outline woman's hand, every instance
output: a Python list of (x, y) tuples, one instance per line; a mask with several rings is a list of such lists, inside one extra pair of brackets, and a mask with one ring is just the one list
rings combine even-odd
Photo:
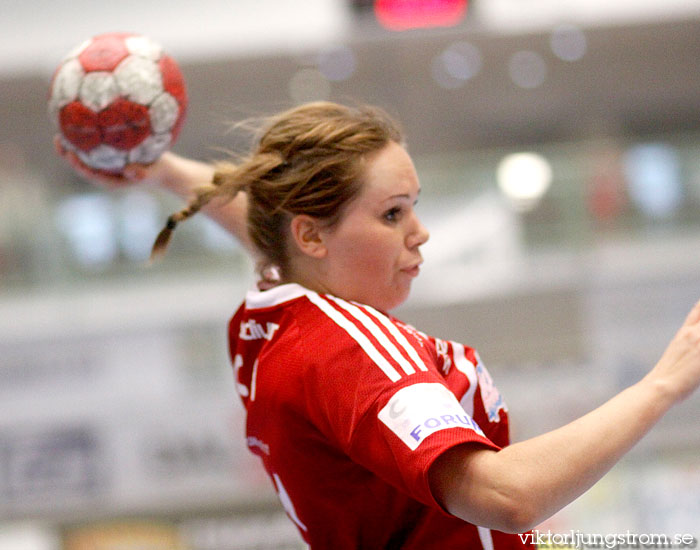
[(679, 330), (669, 344), (661, 358), (645, 378), (657, 386), (666, 393), (673, 403), (683, 400), (695, 391), (700, 384), (700, 302), (698, 302), (690, 312)]
[(68, 164), (85, 180), (104, 189), (112, 190), (135, 184), (150, 184), (156, 187), (166, 187), (174, 182), (177, 178), (177, 171), (174, 166), (175, 162), (175, 155), (167, 151), (153, 163), (149, 165), (137, 164), (130, 164), (125, 167), (122, 173), (111, 174), (93, 169), (81, 161), (77, 154), (66, 149), (61, 142), (60, 135), (55, 135), (54, 140), (54, 147), (58, 155), (65, 159)]

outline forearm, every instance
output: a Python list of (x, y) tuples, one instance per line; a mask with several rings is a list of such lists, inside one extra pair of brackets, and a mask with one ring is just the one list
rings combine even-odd
[[(163, 156), (161, 172), (158, 176), (158, 181), (161, 188), (187, 201), (191, 200), (197, 188), (210, 183), (214, 174), (214, 166), (206, 163), (193, 160), (169, 153)], [(247, 199), (245, 193), (240, 193), (229, 201), (215, 199), (202, 208), (202, 212), (229, 232), (250, 252), (255, 253), (247, 231)]]
[(651, 382), (643, 380), (620, 393), (598, 408), (563, 427), (504, 449), (497, 457), (502, 461), (501, 471), (513, 473), (510, 482), (514, 486), (520, 485), (520, 497), (523, 501), (530, 517), (525, 518), (530, 527), (535, 526), (577, 498), (597, 482), (606, 473), (645, 435), (673, 404), (673, 400), (664, 393), (663, 389)]
[[(99, 172), (85, 165), (75, 153), (64, 148), (60, 136), (56, 135), (53, 140), (56, 152), (68, 162), (78, 174), (94, 184), (111, 190), (132, 184), (150, 185), (176, 195), (184, 201), (190, 201), (194, 196), (197, 188), (211, 183), (215, 170), (213, 165), (185, 158), (168, 151), (151, 165), (133, 164), (127, 166), (122, 173), (110, 175)], [(240, 193), (231, 200), (213, 200), (202, 209), (203, 212), (229, 232), (255, 257), (256, 253), (249, 238), (247, 228), (247, 199), (245, 194)]]
[(593, 411), (561, 428), (505, 448), (498, 452), (468, 445), (457, 446), (442, 454), (431, 466), (429, 482), (436, 499), (451, 513), (474, 524), (511, 532), (521, 532), (530, 529), (578, 497), (603, 476), (630, 448), (635, 445), (674, 404), (690, 396), (700, 384), (700, 301), (694, 307), (656, 365), (641, 381), (620, 393)]
[(592, 412), (560, 428), (537, 437), (511, 445), (498, 452), (479, 451), (462, 462), (461, 486), (455, 494), (461, 497), (445, 503), (449, 511), (463, 518), (488, 527), (520, 532), (530, 529), (559, 510), (582, 494), (604, 475), (631, 447), (640, 440), (672, 405), (673, 400), (658, 383), (646, 379), (622, 392)]

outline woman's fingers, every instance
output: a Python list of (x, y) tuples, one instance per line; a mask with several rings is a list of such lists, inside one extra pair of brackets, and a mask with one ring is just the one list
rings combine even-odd
[[(107, 188), (114, 188), (130, 184), (138, 180), (128, 176), (126, 172), (118, 173), (110, 173), (93, 169), (80, 160), (77, 154), (66, 149), (63, 145), (58, 134), (54, 138), (54, 147), (58, 155), (65, 159), (72, 168), (77, 173), (86, 180), (96, 185)], [(136, 174), (132, 171), (130, 175)]]
[(689, 313), (684, 323), (686, 325), (694, 325), (700, 323), (700, 301), (698, 301)]

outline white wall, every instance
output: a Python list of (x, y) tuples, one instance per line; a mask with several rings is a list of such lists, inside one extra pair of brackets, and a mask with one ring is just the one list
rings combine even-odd
[[(52, 70), (64, 53), (90, 36), (108, 31), (130, 31), (146, 34), (158, 41), (181, 62), (192, 59), (271, 51), (288, 51), (345, 39), (350, 31), (351, 13), (346, 0), (202, 0), (195, 2), (168, 2), (164, 0), (125, 0), (118, 2), (87, 0), (0, 0), (0, 75)], [(579, 0), (564, 2), (553, 0), (473, 0), (473, 15), (486, 27), (498, 31), (519, 31), (550, 26), (563, 22), (586, 25), (615, 24), (685, 17), (700, 17), (700, 0), (666, 0), (662, 2), (640, 2), (636, 0)]]
[(162, 0), (125, 0), (118, 2), (86, 0), (57, 1), (53, 0), (0, 0), (0, 73), (50, 71), (69, 50), (91, 36), (105, 32), (126, 31), (146, 34), (161, 43), (168, 52), (179, 60), (275, 50), (291, 50), (342, 38), (349, 19), (345, 0), (200, 0), (196, 2), (169, 2)]
[(529, 28), (545, 27), (560, 23), (569, 23), (587, 26), (593, 25), (624, 24), (657, 21), (667, 19), (696, 17), (700, 16), (700, 0), (666, 0), (659, 2), (632, 0), (577, 0), (573, 1), (551, 0), (481, 0), (478, 5), (480, 16), (487, 25), (502, 31), (507, 30), (521, 32)]

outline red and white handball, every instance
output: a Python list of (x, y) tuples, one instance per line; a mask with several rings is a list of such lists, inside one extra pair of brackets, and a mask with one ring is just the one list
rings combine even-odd
[(119, 174), (128, 163), (148, 164), (153, 162), (175, 142), (184, 120), (187, 104), (186, 88), (183, 76), (176, 62), (164, 52), (160, 45), (145, 36), (128, 33), (106, 33), (89, 39), (69, 53), (60, 64), (51, 80), (48, 109), (60, 132), (62, 145), (68, 150), (75, 152), (81, 161), (95, 171), (110, 174)]

